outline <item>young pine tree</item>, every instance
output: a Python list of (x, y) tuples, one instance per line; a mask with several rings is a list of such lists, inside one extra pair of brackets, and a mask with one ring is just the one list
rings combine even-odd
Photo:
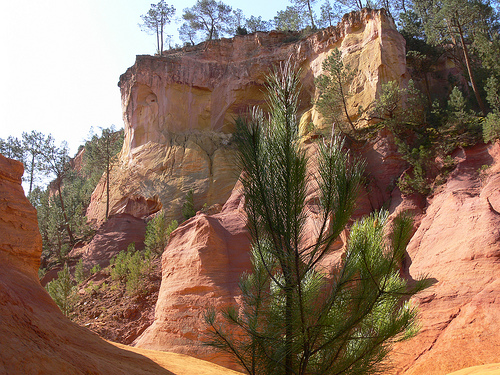
[[(344, 65), (341, 52), (336, 48), (325, 60), (322, 65), (324, 73), (316, 79), (316, 84), (319, 94), (315, 104), (324, 119), (330, 124), (338, 124), (342, 129), (347, 122), (353, 134), (356, 132), (355, 126), (349, 116), (347, 109), (347, 101), (350, 96), (349, 87), (354, 77), (354, 73), (348, 65)], [(341, 129), (345, 132), (347, 130)]]
[[(364, 168), (363, 163), (345, 151), (343, 141), (337, 137), (318, 145), (318, 170), (311, 174), (307, 169), (308, 157), (299, 140), (297, 116), (298, 75), (290, 63), (286, 63), (268, 78), (270, 117), (256, 109), (249, 123), (239, 119), (237, 133), (249, 231), (252, 238), (252, 271), (241, 277), (242, 307), (233, 306), (219, 313), (212, 309), (205, 315), (210, 331), (208, 344), (228, 353), (250, 374), (375, 374), (393, 341), (407, 337), (415, 332), (416, 310), (401, 299), (423, 289), (425, 283), (421, 279), (413, 289), (399, 276), (398, 268), (410, 237), (412, 222), (405, 216), (397, 219), (389, 239), (383, 237), (388, 214), (375, 214), (353, 226), (346, 253), (331, 276), (320, 267), (321, 261), (332, 251), (332, 245), (351, 217)], [(317, 230), (312, 241), (305, 238), (305, 222), (309, 210), (306, 201), (309, 184), (317, 184), (318, 192)]]

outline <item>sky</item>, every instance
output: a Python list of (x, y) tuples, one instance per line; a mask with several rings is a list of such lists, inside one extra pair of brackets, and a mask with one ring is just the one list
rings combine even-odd
[[(54, 136), (57, 144), (67, 140), (73, 155), (89, 136), (92, 127), (96, 133), (100, 128), (107, 128), (113, 125), (118, 129), (123, 127), (120, 92), (117, 85), (120, 75), (134, 64), (136, 55), (156, 53), (156, 37), (143, 32), (138, 25), (141, 21), (140, 15), (147, 13), (153, 0), (29, 0), (17, 1), (0, 1), (0, 138), (6, 139), (10, 135), (20, 138), (23, 132), (39, 131)], [(291, 4), (286, 0), (275, 1), (255, 0), (225, 0), (225, 4), (242, 9), (245, 16), (261, 16), (265, 20), (272, 19), (278, 11)], [(180, 1), (165, 1), (176, 8), (177, 22), (173, 21), (166, 33), (177, 37), (182, 10), (195, 4), (196, 0)]]

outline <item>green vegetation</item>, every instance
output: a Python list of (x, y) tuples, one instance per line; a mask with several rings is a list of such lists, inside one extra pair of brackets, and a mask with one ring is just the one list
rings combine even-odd
[(185, 202), (183, 203), (182, 210), (182, 214), (186, 221), (187, 220), (196, 215), (196, 211), (194, 205), (194, 193), (192, 189), (191, 188), (186, 195)]
[(205, 33), (205, 39), (208, 40), (216, 39), (228, 32), (233, 21), (232, 13), (232, 8), (221, 1), (217, 2), (214, 0), (198, 0), (193, 7), (184, 9), (182, 17), (190, 28), (195, 31), (200, 31)]
[(59, 307), (65, 316), (70, 316), (71, 312), (72, 312), (77, 301), (76, 287), (74, 285), (67, 264), (65, 264), (63, 269), (58, 272), (58, 277), (46, 284), (46, 289), (54, 301)]
[(127, 294), (134, 296), (143, 294), (145, 290), (145, 286), (144, 284), (151, 272), (153, 256), (151, 252), (147, 250), (143, 252), (136, 251), (134, 244), (130, 244), (127, 250), (121, 252), (111, 259), (110, 264), (110, 273), (112, 280), (121, 282), (125, 284)]
[(324, 73), (317, 78), (315, 83), (319, 93), (318, 97), (314, 104), (322, 115), (325, 122), (326, 122), (334, 127), (338, 126), (342, 132), (346, 133), (350, 132), (345, 127), (344, 123), (348, 124), (352, 133), (356, 132), (355, 127), (347, 112), (347, 101), (350, 96), (349, 87), (354, 77), (354, 73), (349, 67), (343, 64), (341, 52), (336, 48), (323, 62), (322, 67)]
[(157, 39), (157, 51), (160, 55), (163, 53), (164, 43), (165, 30), (165, 26), (170, 23), (175, 13), (175, 8), (166, 4), (164, 0), (160, 0), (157, 4), (151, 4), (151, 7), (147, 13), (141, 16), (143, 23), (139, 25), (141, 29), (149, 34), (155, 34)]
[(233, 306), (219, 313), (211, 309), (205, 316), (212, 336), (208, 344), (228, 353), (250, 374), (332, 374), (343, 373), (370, 374), (378, 371), (392, 343), (412, 336), (416, 331), (416, 309), (402, 300), (426, 287), (425, 280), (417, 280), (412, 288), (398, 273), (412, 229), (412, 220), (404, 214), (395, 220), (389, 236), (385, 239), (387, 213), (375, 214), (353, 226), (345, 256), (333, 274), (322, 271), (320, 265), (325, 256), (333, 251), (332, 245), (351, 217), (364, 169), (363, 164), (345, 150), (343, 140), (337, 136), (319, 143), (318, 164), (315, 180), (319, 186), (317, 231), (313, 241), (305, 241), (303, 234), (305, 229), (307, 188), (314, 178), (307, 171), (308, 158), (299, 140), (297, 117), (298, 75), (289, 62), (269, 76), (267, 84), (270, 117), (257, 110), (248, 121), (238, 120), (236, 137), (240, 153), (249, 230), (252, 237), (252, 272), (242, 276), (240, 283), (243, 300), (242, 311)]
[(145, 249), (157, 254), (161, 254), (168, 243), (170, 235), (178, 226), (178, 222), (176, 220), (172, 220), (168, 225), (166, 223), (164, 210), (160, 212), (147, 223), (144, 245), (145, 243)]
[[(123, 133), (115, 130), (114, 125), (106, 129), (100, 128), (101, 132), (100, 136), (93, 134), (85, 145), (84, 164), (84, 169), (87, 176), (98, 176), (92, 171), (103, 171), (106, 179), (106, 212), (105, 214), (106, 220), (109, 216), (110, 175), (110, 174), (113, 163), (116, 162), (117, 156), (123, 145)], [(96, 186), (98, 181), (95, 181)]]

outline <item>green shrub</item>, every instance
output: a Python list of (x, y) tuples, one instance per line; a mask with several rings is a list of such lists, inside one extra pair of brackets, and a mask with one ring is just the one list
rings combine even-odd
[(182, 213), (185, 219), (186, 220), (187, 220), (196, 215), (196, 211), (194, 207), (194, 193), (192, 189), (187, 193), (185, 201), (182, 207)]
[(51, 281), (46, 285), (46, 289), (54, 301), (65, 315), (69, 316), (73, 310), (77, 299), (76, 288), (73, 284), (69, 270), (69, 269), (66, 263), (63, 269), (58, 272), (58, 278)]
[(91, 270), (91, 274), (93, 275), (101, 271), (101, 266), (99, 264), (95, 264), (92, 268)]
[(164, 212), (161, 213), (149, 221), (146, 228), (145, 242), (145, 249), (158, 254), (161, 254), (168, 242), (171, 232), (178, 227), (178, 222), (175, 220), (171, 221), (167, 227), (166, 223), (165, 216)]
[(177, 230), (178, 224), (177, 220), (172, 220), (168, 226), (167, 227), (165, 232), (166, 242), (167, 244), (170, 238), (171, 233), (172, 233), (176, 228)]
[(485, 143), (492, 142), (500, 138), (500, 114), (493, 112), (494, 113), (489, 113), (483, 123), (483, 138)]
[(80, 259), (77, 264), (75, 268), (75, 275), (74, 273), (75, 280), (79, 286), (79, 284), (80, 284), (86, 279), (87, 275), (85, 271), (83, 263), (83, 259)]
[(135, 244), (131, 244), (126, 251), (122, 251), (110, 260), (110, 264), (111, 268), (110, 273), (112, 280), (119, 281), (125, 284), (127, 294), (134, 296), (135, 295), (139, 295), (144, 293), (144, 283), (152, 269), (152, 261), (154, 257), (151, 251), (147, 250), (143, 252), (135, 251)]

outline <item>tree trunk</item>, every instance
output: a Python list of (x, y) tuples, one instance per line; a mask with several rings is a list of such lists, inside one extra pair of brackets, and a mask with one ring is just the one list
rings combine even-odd
[(160, 52), (160, 56), (162, 55), (163, 51), (164, 42), (163, 37), (163, 20), (160, 24), (160, 37), (161, 41)]
[(61, 184), (61, 179), (62, 178), (58, 177), (59, 180), (57, 186), (60, 202), (64, 220), (65, 220), (65, 225), (71, 244), (74, 244), (74, 238), (71, 230), (69, 224), (68, 218), (65, 209), (64, 202), (62, 197)]
[(160, 37), (159, 32), (158, 25), (156, 26), (157, 38), (157, 50), (159, 53), (160, 49)]
[(342, 99), (343, 106), (344, 112), (346, 116), (348, 122), (352, 129), (355, 134), (356, 132), (356, 130), (351, 120), (350, 119), (347, 109), (347, 103), (346, 103), (342, 85), (342, 81), (339, 76), (338, 78), (338, 82)]
[(487, 112), (483, 102), (480, 96), (474, 77), (471, 66), (467, 47), (464, 40), (463, 33), (460, 23), (457, 19), (457, 25), (459, 33), (461, 43), (463, 51), (468, 72), (470, 80), (476, 99), (483, 114), (483, 116), (486, 116)]
[(315, 22), (314, 24), (313, 12), (312, 12), (310, 0), (308, 0), (307, 3), (309, 14), (311, 21), (311, 25), (312, 29), (316, 29)]
[(34, 177), (34, 169), (35, 159), (35, 155), (33, 152), (32, 155), (31, 167), (30, 174), (30, 181), (29, 194), (31, 194), (32, 190), (33, 183)]
[(110, 177), (110, 157), (109, 142), (107, 142), (106, 147), (106, 156), (107, 160), (106, 165), (106, 217), (105, 215), (106, 220), (108, 219), (109, 215), (109, 207), (110, 187), (109, 183)]

